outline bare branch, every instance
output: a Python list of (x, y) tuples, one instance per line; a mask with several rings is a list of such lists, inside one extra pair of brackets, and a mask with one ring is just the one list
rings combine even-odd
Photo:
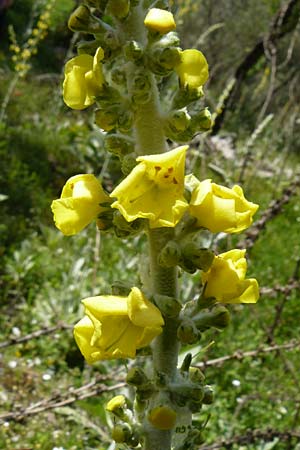
[(208, 367), (221, 365), (228, 361), (233, 360), (241, 361), (245, 358), (249, 357), (254, 358), (260, 355), (269, 353), (280, 350), (290, 350), (300, 348), (300, 341), (294, 340), (284, 344), (265, 347), (259, 348), (255, 350), (243, 352), (244, 351), (238, 350), (232, 354), (217, 358), (197, 363), (195, 366), (201, 369)]
[[(13, 411), (0, 414), (0, 424), (9, 421), (21, 421), (27, 417), (52, 409), (69, 405), (77, 401), (96, 396), (116, 390), (124, 386), (126, 383), (122, 381), (114, 385), (110, 386), (105, 385), (104, 381), (111, 381), (111, 375), (99, 375), (91, 382), (78, 388), (71, 387), (64, 393), (58, 393), (47, 399), (37, 402), (30, 406), (17, 408)], [(115, 381), (116, 377), (114, 377)]]
[(73, 328), (73, 325), (69, 325), (64, 323), (60, 323), (57, 325), (52, 327), (48, 327), (40, 329), (21, 337), (12, 337), (8, 339), (8, 340), (1, 343), (0, 344), (0, 349), (3, 348), (8, 347), (12, 345), (23, 343), (32, 339), (38, 338), (45, 335), (51, 334), (57, 331), (63, 330), (67, 330)]

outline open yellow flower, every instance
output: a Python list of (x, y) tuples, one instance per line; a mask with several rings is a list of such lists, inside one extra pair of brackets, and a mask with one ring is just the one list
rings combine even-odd
[(231, 304), (236, 303), (256, 303), (259, 297), (259, 288), (256, 278), (245, 279), (247, 267), (245, 255), (246, 250), (234, 249), (216, 256), (210, 269), (206, 272), (202, 272), (202, 279), (203, 283), (207, 283), (205, 290), (205, 297), (215, 297), (218, 302)]
[(82, 54), (73, 58), (65, 64), (65, 78), (63, 84), (63, 97), (66, 104), (72, 109), (81, 110), (86, 108), (95, 102), (95, 97), (101, 92), (102, 86), (104, 83), (104, 78), (100, 61), (104, 58), (104, 54), (103, 50), (100, 46), (93, 57), (87, 54)]
[(138, 164), (131, 172), (114, 190), (109, 196), (118, 198), (111, 206), (118, 209), (128, 222), (130, 222), (138, 218), (149, 219), (151, 228), (168, 227), (174, 227), (181, 218), (189, 206), (184, 197), (184, 184), (185, 154), (188, 146), (181, 146), (171, 151), (161, 154), (137, 157)]
[(97, 215), (104, 209), (99, 204), (109, 201), (109, 197), (104, 191), (100, 183), (94, 175), (90, 174), (81, 174), (71, 177), (65, 184), (62, 191), (61, 198), (53, 201), (51, 207), (54, 217), (56, 227), (65, 235), (73, 235), (77, 233), (87, 226), (90, 222), (97, 218)]
[(239, 232), (247, 228), (251, 225), (253, 216), (258, 209), (258, 205), (250, 202), (245, 199), (242, 188), (236, 184), (232, 189), (213, 183), (208, 179), (201, 182), (192, 176), (192, 180), (187, 178), (188, 182), (193, 188), (190, 204), (190, 214), (197, 218), (197, 225), (206, 228), (214, 233), (220, 232), (233, 233)]
[(186, 86), (196, 89), (204, 85), (207, 80), (209, 75), (208, 68), (208, 64), (203, 54), (199, 51), (195, 49), (186, 49), (180, 53), (181, 59), (180, 63), (174, 68), (179, 77), (180, 83), (183, 87)]
[(128, 297), (114, 296), (110, 295), (93, 297), (87, 298), (82, 301), (85, 307), (85, 316), (74, 326), (74, 337), (81, 352), (89, 364), (101, 360), (123, 358), (135, 358), (137, 349), (147, 346), (158, 335), (162, 332), (162, 328), (164, 321), (158, 308), (149, 301), (137, 287), (133, 287)]
[(144, 21), (144, 25), (151, 31), (156, 31), (162, 34), (165, 34), (175, 29), (176, 28), (176, 24), (172, 13), (162, 9), (156, 8), (151, 8), (147, 14)]

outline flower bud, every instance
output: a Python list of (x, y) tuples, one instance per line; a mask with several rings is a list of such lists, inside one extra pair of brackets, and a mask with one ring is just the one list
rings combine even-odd
[(80, 41), (77, 45), (77, 52), (79, 55), (84, 54), (89, 54), (92, 56), (96, 53), (97, 49), (101, 46), (101, 44), (100, 40), (95, 40), (97, 39), (90, 41)]
[(143, 72), (139, 73), (133, 78), (132, 83), (132, 99), (133, 103), (139, 105), (144, 104), (148, 102), (151, 96), (151, 83), (149, 78), (147, 74)]
[(228, 311), (225, 306), (221, 305), (216, 305), (210, 310), (204, 310), (199, 313), (195, 319), (196, 326), (199, 330), (203, 331), (211, 327), (217, 328), (218, 329), (222, 329), (226, 327), (229, 323), (230, 319), (230, 315)]
[(210, 129), (212, 125), (212, 118), (211, 114), (208, 109), (207, 107), (196, 114), (192, 116), (192, 126), (195, 132), (204, 132), (210, 130)]
[(191, 88), (188, 86), (184, 86), (186, 87), (181, 87), (177, 92), (173, 99), (172, 109), (179, 109), (189, 105), (190, 104), (200, 99), (204, 95), (202, 87), (195, 88)]
[(175, 47), (160, 48), (159, 43), (155, 43), (150, 49), (147, 53), (148, 59), (147, 64), (151, 71), (157, 75), (161, 76), (165, 76), (169, 74), (174, 68), (180, 60), (180, 49)]
[(132, 129), (133, 123), (133, 116), (131, 112), (125, 110), (121, 112), (118, 117), (118, 121), (117, 125), (118, 129), (121, 133), (128, 133)]
[(190, 345), (196, 343), (201, 338), (201, 334), (191, 319), (185, 318), (180, 325), (177, 330), (177, 336), (180, 341), (184, 344), (188, 344)]
[(121, 419), (123, 419), (126, 415), (125, 411), (127, 407), (126, 402), (126, 398), (122, 395), (118, 395), (114, 397), (106, 404), (106, 405), (105, 409), (116, 416), (117, 417)]
[(181, 257), (181, 253), (179, 245), (174, 241), (169, 241), (163, 248), (159, 254), (158, 258), (158, 262), (160, 266), (165, 267), (173, 267), (177, 265)]
[(118, 85), (123, 86), (126, 84), (126, 76), (125, 72), (121, 69), (117, 67), (117, 68), (112, 69), (110, 73), (112, 82)]
[(189, 382), (181, 382), (174, 383), (170, 385), (170, 390), (172, 399), (178, 406), (183, 407), (187, 405), (192, 398), (192, 402), (201, 403), (203, 398), (204, 394), (203, 386), (193, 384)]
[(68, 21), (68, 27), (73, 31), (80, 31), (93, 34), (100, 33), (106, 30), (108, 26), (103, 22), (92, 14), (88, 6), (83, 4), (78, 6), (75, 10), (71, 15)]
[(114, 426), (111, 433), (112, 437), (113, 440), (117, 443), (125, 443), (129, 442), (132, 436), (132, 433), (131, 428), (128, 424), (124, 423), (123, 424), (119, 424)]
[(154, 295), (154, 301), (157, 306), (161, 312), (165, 317), (177, 317), (181, 311), (182, 305), (179, 300), (174, 297), (170, 297), (165, 295), (161, 295), (157, 294), (158, 295)]
[(88, 6), (96, 8), (99, 8), (100, 4), (100, 1), (98, 0), (85, 0), (85, 2)]
[(158, 429), (163, 430), (169, 430), (173, 428), (175, 426), (177, 414), (175, 410), (174, 410), (170, 407), (166, 405), (165, 406), (161, 405), (151, 410), (148, 415), (148, 419), (152, 426)]
[(105, 131), (110, 131), (116, 127), (116, 124), (118, 119), (118, 115), (116, 110), (114, 109), (109, 110), (105, 109), (97, 109), (95, 112), (95, 124), (100, 128)]
[(141, 46), (138, 42), (133, 40), (133, 41), (128, 42), (125, 46), (125, 56), (127, 60), (136, 62), (140, 60), (142, 58), (143, 54), (143, 50)]
[(214, 399), (214, 392), (211, 386), (210, 385), (206, 385), (205, 387), (204, 385), (204, 396), (202, 402), (209, 405), (213, 403)]
[(149, 384), (149, 380), (144, 371), (139, 367), (132, 367), (128, 372), (126, 378), (126, 382), (130, 385), (137, 387), (137, 388)]
[(169, 12), (162, 9), (153, 8), (149, 10), (149, 11), (145, 18), (144, 23), (147, 29), (153, 32), (157, 32), (161, 34), (165, 34), (175, 29), (176, 28), (176, 24), (172, 13)]
[(113, 15), (118, 19), (122, 19), (126, 18), (129, 12), (130, 6), (130, 1), (128, 0), (109, 0), (107, 7), (108, 13), (112, 14)]
[(131, 153), (129, 154), (124, 156), (122, 160), (121, 167), (121, 169), (123, 173), (125, 176), (129, 175), (129, 174), (137, 164), (136, 159), (136, 155), (135, 153)]
[(115, 281), (111, 286), (112, 291), (112, 295), (119, 296), (128, 296), (130, 292), (132, 287), (121, 281)]
[(189, 372), (190, 367), (192, 360), (192, 354), (190, 353), (188, 353), (185, 357), (180, 368), (180, 373)]
[(189, 377), (192, 382), (196, 384), (200, 383), (202, 384), (205, 379), (205, 375), (203, 373), (199, 368), (195, 367), (190, 367), (189, 373)]
[(114, 230), (117, 236), (121, 238), (136, 234), (142, 230), (144, 226), (144, 222), (143, 219), (137, 219), (131, 222), (127, 222), (126, 220), (121, 213), (118, 210), (114, 212), (113, 216), (113, 220)]
[(215, 256), (213, 251), (205, 248), (200, 248), (195, 242), (189, 241), (182, 245), (182, 255), (184, 259), (189, 261), (195, 266), (199, 269), (205, 271), (205, 272), (209, 270), (213, 262)]
[(130, 153), (134, 150), (134, 141), (129, 137), (125, 135), (117, 134), (107, 134), (105, 137), (104, 145), (106, 150), (120, 157), (126, 155)]

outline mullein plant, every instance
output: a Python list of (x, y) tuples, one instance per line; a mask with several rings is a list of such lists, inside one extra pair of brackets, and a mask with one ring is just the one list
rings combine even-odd
[[(64, 102), (72, 109), (82, 110), (94, 105), (95, 124), (104, 132), (106, 150), (118, 156), (124, 179), (108, 194), (93, 174), (77, 174), (66, 182), (60, 198), (52, 202), (55, 224), (64, 235), (72, 236), (94, 221), (99, 229), (123, 238), (143, 233), (147, 234), (149, 254), (147, 271), (143, 266), (142, 283), (126, 291), (107, 293), (82, 300), (86, 315), (74, 326), (74, 336), (80, 350), (89, 365), (100, 360), (132, 358), (138, 360), (128, 371), (126, 381), (135, 393), (133, 401), (120, 394), (112, 398), (105, 407), (113, 417), (112, 437), (118, 448), (139, 448), (147, 450), (194, 449), (203, 442), (203, 424), (193, 420), (193, 414), (199, 412), (203, 404), (212, 404), (213, 393), (201, 371), (191, 365), (193, 356), (189, 352), (179, 368), (178, 357), (181, 346), (196, 345), (202, 334), (210, 328), (223, 329), (228, 325), (230, 317), (226, 304), (255, 303), (259, 296), (258, 281), (246, 277), (247, 264), (244, 250), (236, 249), (217, 255), (210, 249), (199, 245), (200, 233), (238, 233), (250, 226), (258, 206), (245, 198), (241, 186), (229, 188), (213, 183), (211, 179), (199, 180), (192, 174), (185, 174), (185, 158), (189, 150), (186, 144), (197, 133), (207, 131), (212, 126), (209, 110), (200, 106), (204, 85), (208, 78), (208, 64), (203, 54), (195, 49), (182, 49), (175, 30), (176, 25), (167, 1), (127, 0), (87, 0), (70, 15), (69, 26), (71, 30), (86, 33), (89, 39), (78, 43), (78, 55), (66, 63), (63, 87)], [(198, 297), (184, 303), (178, 287), (178, 275), (181, 270), (191, 273), (200, 271), (202, 279)], [(175, 84), (173, 95), (164, 87), (173, 80)], [(183, 145), (170, 149), (168, 144), (171, 140)]]

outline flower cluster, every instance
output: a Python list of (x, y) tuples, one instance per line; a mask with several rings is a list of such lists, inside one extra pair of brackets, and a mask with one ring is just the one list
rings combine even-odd
[(17, 42), (16, 36), (12, 27), (10, 30), (10, 38), (12, 42), (10, 49), (13, 53), (12, 60), (15, 66), (15, 70), (21, 77), (25, 76), (28, 71), (31, 67), (30, 60), (37, 52), (37, 48), (39, 44), (47, 35), (51, 19), (51, 14), (54, 4), (56, 0), (50, 0), (45, 6), (43, 11), (39, 18), (35, 27), (31, 31), (31, 33), (28, 39), (21, 48)]
[[(160, 267), (179, 266), (188, 272), (201, 271), (202, 287), (201, 301), (191, 309), (183, 307), (179, 300), (170, 297), (158, 298), (151, 292), (148, 299), (140, 288), (134, 286), (127, 296), (103, 295), (83, 300), (85, 315), (74, 328), (74, 335), (81, 352), (89, 363), (104, 359), (121, 358), (134, 358), (138, 349), (149, 345), (163, 330), (165, 317), (179, 316), (181, 320), (177, 335), (182, 342), (190, 343), (199, 338), (199, 333), (211, 326), (224, 327), (228, 322), (229, 313), (222, 304), (235, 303), (255, 303), (259, 297), (257, 280), (245, 278), (247, 266), (244, 250), (235, 249), (216, 256), (210, 249), (199, 247), (194, 238), (204, 230), (213, 233), (239, 233), (250, 226), (258, 206), (245, 198), (242, 188), (236, 185), (230, 188), (216, 184), (209, 179), (200, 181), (193, 174), (185, 175), (185, 160), (188, 146), (183, 145), (162, 153), (147, 154), (135, 140), (134, 132), (139, 122), (138, 110), (151, 101), (151, 86), (153, 75), (163, 77), (172, 74), (177, 81), (177, 87), (169, 104), (169, 112), (158, 117), (166, 137), (178, 142), (187, 142), (196, 132), (209, 130), (212, 117), (207, 109), (199, 109), (196, 102), (203, 94), (203, 88), (209, 77), (208, 64), (203, 54), (196, 49), (180, 49), (173, 15), (166, 9), (153, 8), (145, 10), (144, 21), (145, 40), (122, 42), (123, 34), (118, 35), (118, 24), (124, 25), (135, 3), (126, 1), (104, 2), (106, 6), (99, 6), (98, 2), (88, 1), (76, 9), (69, 20), (69, 28), (94, 35), (94, 39), (78, 44), (78, 55), (66, 62), (63, 86), (63, 100), (72, 109), (81, 110), (96, 104), (95, 122), (104, 132), (105, 148), (119, 157), (124, 177), (110, 194), (106, 193), (98, 179), (92, 174), (76, 175), (69, 179), (63, 188), (61, 197), (52, 203), (55, 225), (67, 236), (76, 234), (94, 220), (100, 229), (115, 231), (117, 236), (124, 237), (145, 230), (150, 233), (155, 229), (174, 229), (173, 239), (167, 243), (158, 256)], [(106, 22), (101, 18), (105, 14), (112, 15), (112, 20)], [(100, 14), (94, 16), (94, 8), (100, 7)], [(128, 67), (135, 68), (128, 77)], [(151, 421), (156, 421), (154, 413)]]

